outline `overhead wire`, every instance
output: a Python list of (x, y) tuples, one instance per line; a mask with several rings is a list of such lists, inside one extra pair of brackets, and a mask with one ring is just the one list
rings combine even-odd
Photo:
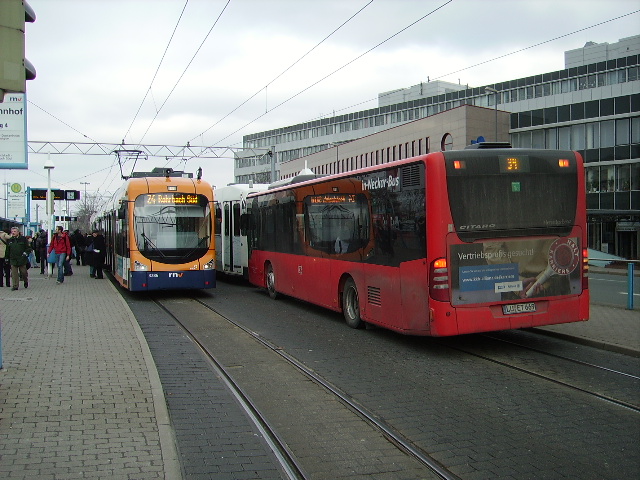
[(203, 135), (216, 126), (247, 103), (254, 98), (290, 70), (322, 44), (346, 25), (369, 6), (374, 2), (371, 0), (336, 28), (290, 65), (271, 80), (264, 86), (258, 90), (252, 95), (231, 111), (218, 120), (218, 121), (190, 140), (188, 141), (190, 142)]
[(148, 88), (146, 92), (130, 125), (125, 134), (122, 138), (125, 139), (129, 133), (139, 114), (148, 96), (151, 91), (153, 84), (156, 78), (164, 60), (168, 50), (172, 42), (178, 27), (181, 21), (187, 6), (190, 0), (186, 0), (182, 10), (167, 44)]
[[(218, 143), (233, 135), (264, 116), (328, 78), (373, 50), (417, 23), (449, 3), (454, 0), (450, 0), (441, 6), (409, 25), (352, 60), (294, 95), (267, 111), (242, 127), (216, 142)], [(582, 28), (566, 34), (561, 35), (509, 53), (495, 57), (491, 59), (445, 74), (433, 78), (440, 79), (450, 75), (482, 65), (500, 59), (525, 51), (580, 32), (594, 28), (631, 15), (637, 14), (640, 10), (635, 11), (609, 19), (587, 27)], [(29, 103), (84, 137), (89, 139), (99, 144), (99, 142), (75, 128), (30, 100), (28, 100)], [(338, 111), (348, 110), (365, 103), (376, 100), (376, 98), (372, 98), (340, 109)], [(107, 168), (105, 168), (90, 175), (103, 171)], [(271, 82), (268, 85), (280, 77), (278, 76)], [(116, 165), (114, 161), (110, 168)], [(192, 62), (196, 55), (193, 56), (190, 63)], [(88, 176), (80, 177), (80, 179), (89, 177)], [(226, 8), (230, 1), (223, 7)], [(186, 73), (186, 68), (181, 77)], [(214, 22), (212, 29), (216, 26)], [(168, 96), (163, 105), (168, 100)], [(201, 44), (198, 50), (203, 46)], [(364, 8), (370, 4), (366, 4)], [(219, 15), (216, 24), (220, 17)], [(225, 11), (223, 10), (220, 15)], [(207, 37), (211, 31), (210, 30)], [(283, 74), (287, 71), (285, 70)]]
[[(454, 74), (467, 70), (531, 49), (575, 34), (580, 32), (585, 31), (640, 12), (640, 10), (636, 10), (629, 13), (612, 18), (599, 23), (570, 32), (514, 51), (463, 68), (455, 71), (433, 77), (433, 80), (441, 79)], [(345, 66), (324, 77), (314, 84), (301, 91), (253, 120), (244, 126), (219, 141), (221, 141), (236, 133), (244, 128), (277, 108), (332, 75)], [(375, 97), (351, 105), (337, 110), (338, 111), (350, 110), (360, 105), (379, 99)], [(320, 119), (326, 116), (319, 116), (301, 123)], [(356, 57), (351, 63), (360, 57)]]
[(448, 0), (431, 11), (403, 28), (371, 48), (331, 72), (278, 104), (252, 120), (228, 135), (215, 142), (214, 145), (219, 143), (237, 133), (261, 118), (312, 88), (345, 68), (371, 52), (392, 39), (431, 15), (453, 2), (453, 0)]
[(100, 143), (84, 133), (79, 131), (79, 130), (65, 122), (42, 107), (35, 103), (30, 100), (27, 100), (29, 104), (30, 104), (39, 109), (64, 125), (68, 127), (77, 133), (78, 133), (84, 137), (89, 139), (96, 143)]
[(446, 74), (434, 78), (439, 79), (451, 75), (488, 63), (537, 47), (583, 31), (585, 31), (611, 22), (640, 12), (640, 10), (636, 10), (632, 12), (586, 27), (577, 30), (566, 34), (561, 35), (545, 41), (540, 42), (536, 44), (502, 55), (493, 58)]
[(173, 93), (198, 54), (201, 49), (220, 19), (227, 8), (231, 1), (232, 0), (227, 0), (225, 5), (199, 46), (189, 62), (176, 82), (160, 107), (157, 111), (148, 127), (138, 143), (141, 144), (157, 118), (160, 112), (163, 108)]

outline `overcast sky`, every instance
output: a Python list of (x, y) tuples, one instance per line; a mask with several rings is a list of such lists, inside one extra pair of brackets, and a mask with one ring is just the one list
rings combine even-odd
[[(28, 0), (38, 19), (27, 27), (27, 57), (37, 69), (37, 79), (27, 82), (28, 141), (120, 143), (124, 140), (130, 149), (139, 144), (241, 146), (243, 135), (303, 122), (325, 116), (377, 107), (377, 93), (412, 86), (429, 78), (477, 86), (563, 69), (564, 51), (581, 47), (588, 41), (612, 43), (640, 32), (640, 13), (626, 15), (640, 9), (639, 0), (189, 0)], [(115, 156), (87, 156), (53, 155), (52, 188), (76, 189), (98, 194), (113, 192), (121, 182)], [(205, 179), (219, 187), (233, 181), (233, 159), (195, 159), (182, 165), (172, 160), (168, 166), (193, 172), (201, 165)], [(1, 170), (2, 182), (23, 182), (33, 188), (46, 188), (45, 155), (29, 155), (29, 171)], [(138, 171), (166, 165), (165, 159), (151, 158), (138, 164)], [(282, 73), (318, 44), (316, 48), (286, 72)], [(311, 86), (347, 63), (344, 69)]]

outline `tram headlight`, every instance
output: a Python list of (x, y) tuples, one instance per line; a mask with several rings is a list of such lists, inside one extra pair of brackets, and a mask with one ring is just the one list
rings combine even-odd
[(137, 271), (146, 271), (150, 268), (148, 266), (136, 260), (134, 263), (134, 270)]
[(203, 270), (210, 270), (215, 268), (215, 260), (213, 259), (203, 265)]

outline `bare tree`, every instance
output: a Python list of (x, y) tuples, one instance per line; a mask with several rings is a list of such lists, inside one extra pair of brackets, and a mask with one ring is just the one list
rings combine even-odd
[(99, 195), (94, 195), (88, 194), (80, 200), (78, 208), (76, 212), (77, 221), (72, 222), (70, 225), (70, 230), (80, 229), (84, 233), (90, 232), (92, 227), (91, 222), (91, 217), (98, 212), (103, 202), (103, 197)]

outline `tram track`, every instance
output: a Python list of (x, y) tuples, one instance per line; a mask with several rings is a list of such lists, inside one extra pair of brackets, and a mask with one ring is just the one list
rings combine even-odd
[(281, 440), (275, 430), (263, 416), (238, 384), (224, 367), (198, 338), (194, 336), (186, 324), (157, 298), (149, 297), (153, 302), (176, 322), (190, 339), (199, 349), (215, 372), (222, 380), (235, 398), (242, 409), (261, 434), (288, 480), (308, 480), (308, 476), (301, 467), (285, 442)]
[[(554, 353), (488, 334), (479, 334), (475, 338), (482, 339), (483, 343), (466, 342), (462, 339), (438, 339), (437, 343), (443, 346), (522, 373), (568, 388), (640, 414), (640, 404), (637, 397), (637, 390), (640, 376), (582, 360)], [(561, 375), (570, 375), (570, 368), (559, 368), (555, 365), (541, 366), (538, 370), (520, 365), (515, 361), (507, 361), (500, 357), (508, 354), (503, 350), (490, 354), (491, 346), (485, 343), (485, 340), (516, 348), (543, 357), (562, 361), (579, 368), (593, 370), (595, 374), (577, 376), (572, 380), (563, 379)], [(614, 377), (618, 379), (616, 383), (621, 379), (629, 385), (627, 398), (615, 398), (619, 396), (624, 397), (626, 392), (605, 392), (607, 388), (612, 388), (606, 384)], [(600, 376), (600, 391), (592, 386), (582, 385), (580, 379), (588, 378), (591, 383), (595, 383), (594, 377)], [(538, 359), (534, 359), (536, 364), (544, 364)]]
[(640, 380), (640, 376), (624, 372), (603, 366), (569, 357), (564, 355), (560, 355), (529, 346), (516, 342), (496, 337), (491, 335), (486, 334), (480, 336), (499, 342), (517, 346), (521, 348), (543, 354), (544, 355), (564, 360), (581, 365), (604, 371), (638, 380)]
[[(147, 325), (161, 353), (160, 365), (183, 364), (176, 356), (188, 347), (204, 366), (206, 353), (197, 352), (193, 336), (212, 353), (282, 439), (307, 474), (315, 480), (383, 478), (387, 480), (446, 478), (511, 478), (510, 472), (543, 470), (581, 478), (636, 478), (635, 432), (640, 419), (633, 410), (439, 344), (443, 340), (477, 353), (538, 373), (566, 373), (579, 385), (616, 399), (630, 399), (616, 394), (616, 383), (636, 403), (638, 360), (528, 331), (495, 332), (490, 335), (531, 347), (527, 349), (478, 335), (443, 338), (403, 337), (378, 328), (364, 333), (344, 328), (342, 322), (326, 312), (293, 301), (269, 302), (260, 291), (248, 296), (244, 289), (223, 285), (215, 295), (196, 292), (188, 294), (152, 294), (186, 325), (190, 333), (173, 334), (171, 342), (184, 347), (166, 349), (166, 328), (183, 333), (182, 327), (156, 306), (140, 304), (139, 309), (152, 321)], [(245, 457), (241, 438), (233, 431), (255, 432), (214, 371), (206, 367), (195, 375), (206, 389), (203, 396), (195, 384), (180, 395), (199, 394), (188, 402), (204, 413), (203, 424), (211, 424), (202, 436), (185, 431), (176, 387), (167, 382), (168, 402), (176, 406), (176, 428), (185, 449), (198, 448), (217, 456), (219, 438), (232, 437), (233, 450), (241, 454), (229, 458), (232, 466)], [(420, 451), (434, 458), (448, 476), (440, 476), (400, 448), (391, 436), (372, 426), (326, 387), (301, 372), (280, 353), (289, 355), (352, 399), (398, 432)], [(253, 434), (262, 458), (272, 457), (258, 432)], [(287, 478), (271, 458), (272, 478)], [(182, 385), (181, 379), (169, 370), (166, 381)], [(603, 368), (591, 367), (557, 357), (583, 361)], [(192, 356), (185, 367), (189, 372), (196, 361)], [(234, 425), (227, 422), (227, 412), (235, 417)], [(547, 351), (557, 356), (544, 355), (534, 349)], [(548, 463), (542, 466), (537, 459), (545, 457)], [(226, 454), (220, 462), (226, 465)]]
[[(260, 345), (283, 360), (306, 378), (321, 387), (356, 415), (370, 427), (378, 431), (387, 442), (432, 473), (434, 478), (445, 480), (461, 480), (458, 476), (450, 471), (398, 431), (341, 390), (281, 348), (237, 322), (227, 317), (210, 305), (197, 298), (191, 297), (189, 300), (206, 309), (243, 332)], [(241, 404), (248, 416), (268, 440), (269, 446), (290, 479), (304, 479), (311, 478), (291, 449), (261, 412), (235, 379), (229, 368), (216, 359), (216, 355), (199, 338), (199, 333), (195, 331), (158, 298), (152, 298), (153, 302), (171, 317), (199, 348)]]

